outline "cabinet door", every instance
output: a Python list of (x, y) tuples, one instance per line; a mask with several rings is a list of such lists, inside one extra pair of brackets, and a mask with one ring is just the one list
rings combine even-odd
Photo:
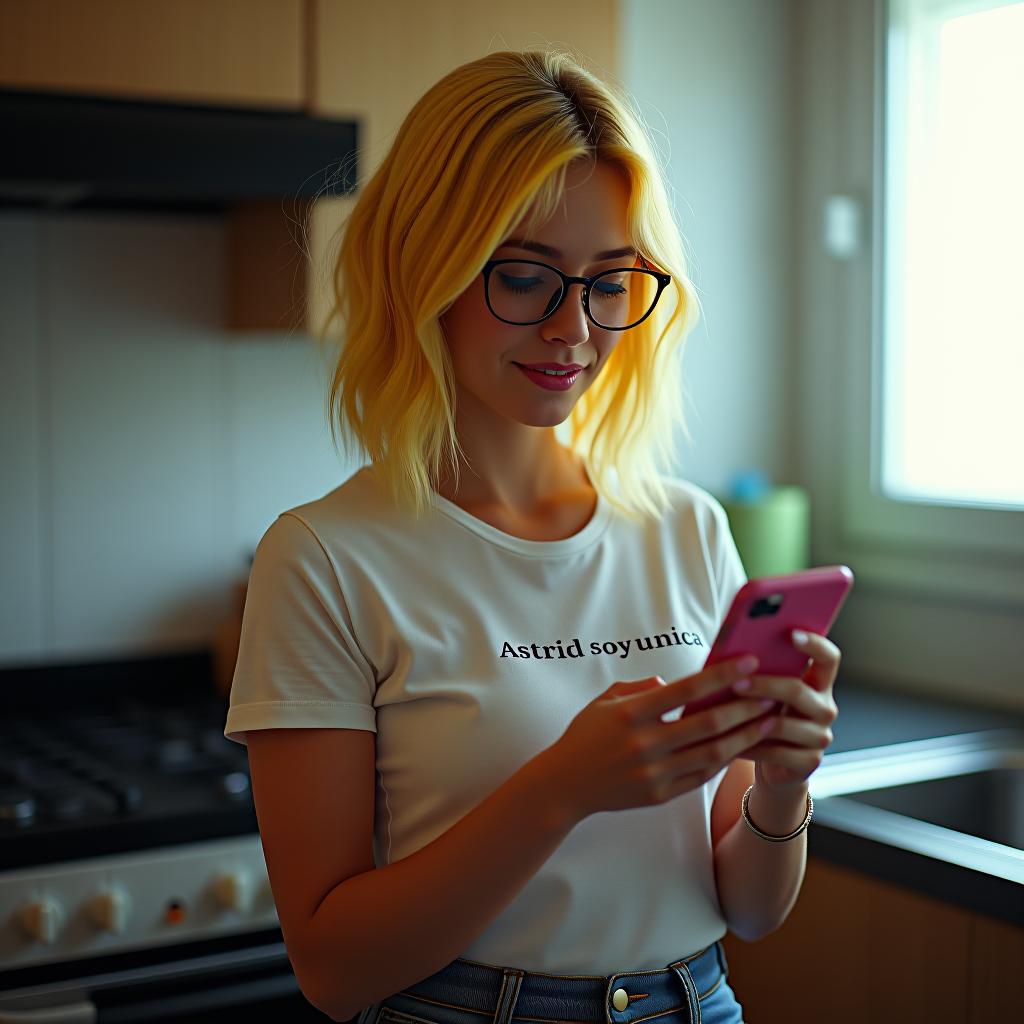
[(305, 0), (145, 0), (8, 0), (0, 5), (0, 88), (87, 94), (127, 99), (300, 110), (305, 106)]
[(973, 927), (971, 969), (972, 1015), (968, 1018), (971, 1024), (989, 1024), (993, 1021), (1018, 1019), (1024, 1008), (1024, 921), (1020, 927), (976, 913), (972, 918)]
[(358, 118), (366, 128), (359, 141), (361, 152), (360, 179), (364, 179), (380, 161), (385, 147), (414, 103), (431, 85), (458, 66), (497, 50), (557, 46), (579, 54), (595, 72), (612, 76), (619, 75), (620, 12), (618, 0), (519, 0), (512, 4), (488, 4), (473, 0), (397, 0), (376, 4), (358, 0), (315, 0), (311, 29), (310, 110), (312, 114)]
[(804, 883), (796, 904), (782, 927), (755, 943), (745, 943), (729, 933), (723, 941), (730, 968), (730, 981), (749, 1021), (785, 1021), (789, 1024), (863, 1024), (866, 1020), (907, 1024), (960, 1024), (970, 1021), (972, 913), (815, 857), (809, 857)]
[[(620, 0), (519, 0), (515, 4), (496, 5), (473, 0), (393, 0), (377, 4), (356, 0), (312, 0), (310, 36), (310, 114), (320, 116), (358, 119), (358, 189), (380, 164), (404, 116), (427, 89), (457, 66), (497, 50), (551, 46), (577, 53), (597, 74), (617, 77), (620, 72)], [(316, 269), (311, 275), (318, 281), (331, 281), (331, 266), (326, 266), (331, 242), (359, 193), (348, 197), (318, 200), (311, 214), (310, 250)], [(331, 298), (327, 289), (314, 287), (309, 298), (307, 327), (318, 332), (329, 314)]]

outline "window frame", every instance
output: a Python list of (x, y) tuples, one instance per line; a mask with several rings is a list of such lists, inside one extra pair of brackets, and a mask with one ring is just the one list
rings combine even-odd
[[(884, 381), (887, 221), (886, 214), (893, 135), (900, 126), (888, 117), (891, 0), (875, 0), (871, 94), (872, 182), (866, 205), (871, 217), (870, 258), (849, 261), (846, 275), (837, 278), (836, 328), (842, 341), (832, 377), (843, 398), (838, 481), (840, 486), (838, 554), (859, 567), (859, 574), (883, 585), (1024, 606), (1024, 510), (892, 498), (882, 495), (880, 481), (882, 392)], [(863, 76), (864, 63), (854, 33), (847, 43), (850, 76)], [(855, 112), (842, 126), (841, 148), (857, 146)], [(853, 99), (863, 94), (864, 82), (847, 82)], [(970, 0), (976, 6), (993, 6), (982, 0)]]

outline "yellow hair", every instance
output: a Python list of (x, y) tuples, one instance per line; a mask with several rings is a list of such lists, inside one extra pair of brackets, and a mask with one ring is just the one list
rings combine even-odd
[[(690, 439), (684, 415), (679, 349), (698, 320), (699, 299), (686, 273), (682, 239), (672, 214), (660, 168), (642, 121), (619, 90), (605, 83), (563, 50), (498, 51), (454, 69), (429, 89), (405, 117), (384, 160), (362, 189), (347, 219), (332, 276), (333, 303), (319, 342), (323, 343), (335, 318), (343, 324), (326, 409), (337, 449), (336, 425), (346, 428), (379, 470), (395, 501), (420, 515), (426, 508), (444, 456), (457, 481), (461, 451), (456, 435), (454, 372), (439, 317), (472, 282), (502, 240), (534, 210), (526, 227), (528, 236), (559, 208), (570, 162), (604, 160), (621, 168), (630, 186), (628, 240), (649, 264), (673, 278), (646, 321), (624, 333), (601, 371), (558, 430), (568, 424), (567, 446), (581, 457), (596, 490), (635, 523), (645, 514), (660, 518), (670, 503), (657, 474), (672, 463), (677, 424)], [(613, 493), (608, 473), (617, 470), (619, 498)]]

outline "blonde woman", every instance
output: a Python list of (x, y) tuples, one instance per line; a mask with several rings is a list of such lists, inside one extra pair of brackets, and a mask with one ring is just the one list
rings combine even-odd
[[(330, 1018), (368, 1024), (530, 1024), (567, 1021), (732, 1024), (742, 1019), (720, 940), (728, 930), (751, 942), (782, 924), (802, 885), (810, 805), (807, 782), (831, 739), (838, 649), (814, 635), (801, 647), (812, 661), (804, 679), (760, 676), (738, 661), (701, 669), (730, 601), (746, 578), (721, 505), (706, 490), (660, 471), (682, 417), (681, 347), (697, 316), (696, 299), (651, 142), (624, 96), (562, 51), (503, 51), (458, 67), (414, 105), (345, 224), (334, 277), (335, 310), (344, 328), (328, 399), (332, 422), (358, 440), (369, 462), (332, 492), (282, 513), (263, 535), (253, 562), (224, 735), (248, 745), (255, 808), (282, 933), (302, 992)], [(686, 717), (681, 705), (747, 678), (753, 683), (716, 707)], [(789, 714), (768, 715), (773, 700)]]

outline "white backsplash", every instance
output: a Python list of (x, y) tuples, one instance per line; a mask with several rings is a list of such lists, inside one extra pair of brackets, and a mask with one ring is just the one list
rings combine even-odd
[(358, 469), (334, 449), (325, 419), (323, 369), (313, 341), (297, 332), (235, 334), (223, 330), (225, 228), (221, 216), (137, 213), (4, 211), (0, 216), (0, 425), (3, 438), (0, 551), (0, 664), (6, 666), (161, 653), (205, 646), (231, 601), (231, 583), (247, 575), (249, 554), (280, 510), (321, 495)]

